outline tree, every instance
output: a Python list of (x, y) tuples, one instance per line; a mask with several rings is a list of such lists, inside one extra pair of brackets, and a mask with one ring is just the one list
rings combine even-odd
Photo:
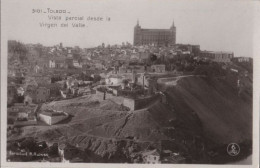
[(226, 75), (226, 71), (223, 69), (222, 69), (221, 65), (220, 65), (217, 63), (211, 63), (213, 64), (205, 65), (201, 65), (197, 67), (194, 71), (195, 74), (198, 75), (204, 75), (211, 78), (212, 77), (222, 76)]
[(124, 79), (122, 82), (124, 86), (123, 90), (126, 86), (127, 86), (129, 82), (128, 81), (127, 79)]
[(150, 61), (153, 63), (157, 60), (157, 56), (154, 54), (150, 54)]
[(63, 89), (67, 89), (67, 85), (65, 81), (64, 81), (63, 85)]
[(40, 58), (43, 54), (43, 46), (39, 44), (37, 44), (35, 48), (35, 49), (38, 53)]
[(58, 145), (59, 144), (55, 143), (51, 146), (50, 147), (48, 153), (50, 156), (57, 156), (58, 154)]
[(93, 83), (94, 82), (95, 83), (101, 80), (101, 76), (99, 75), (94, 75)]
[(13, 53), (15, 57), (16, 56), (17, 56), (21, 63), (22, 63), (27, 60), (27, 57), (26, 56), (28, 52), (26, 47), (23, 43), (15, 41), (8, 41), (8, 51), (9, 53)]

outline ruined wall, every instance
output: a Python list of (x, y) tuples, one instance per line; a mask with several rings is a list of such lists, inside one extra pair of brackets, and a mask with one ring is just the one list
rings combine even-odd
[[(100, 100), (103, 100), (104, 94), (105, 93), (97, 90), (96, 91), (96, 96), (95, 96), (98, 100), (102, 101)], [(108, 99), (113, 97), (114, 96), (110, 93), (106, 92), (105, 99)]]
[(128, 98), (124, 98), (123, 105), (129, 108), (131, 109), (129, 110), (135, 110), (135, 100), (133, 99)]
[(46, 115), (44, 115), (40, 113), (39, 115), (39, 119), (49, 125), (51, 125), (51, 117)]
[(59, 116), (53, 116), (51, 120), (51, 125), (55, 124), (61, 121), (66, 119), (67, 117), (68, 119), (68, 115), (63, 115)]
[(55, 116), (51, 116), (53, 117), (46, 115), (40, 113), (39, 115), (39, 119), (49, 125), (52, 125), (57, 123), (67, 118), (68, 118), (68, 114), (65, 113), (65, 115)]
[(131, 109), (129, 110), (136, 110), (144, 108), (152, 102), (158, 98), (159, 98), (159, 95), (153, 95), (151, 96), (150, 96), (142, 98), (138, 98), (134, 99), (130, 98), (124, 98), (123, 105), (129, 108)]

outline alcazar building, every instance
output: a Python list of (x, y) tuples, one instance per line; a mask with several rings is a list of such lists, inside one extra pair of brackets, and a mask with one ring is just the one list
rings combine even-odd
[(137, 21), (137, 24), (134, 29), (134, 40), (133, 44), (136, 46), (141, 45), (150, 45), (148, 44), (159, 46), (165, 46), (172, 45), (176, 44), (176, 28), (173, 21), (173, 23), (172, 26), (168, 29), (147, 29), (141, 28), (140, 24), (139, 26), (139, 21)]

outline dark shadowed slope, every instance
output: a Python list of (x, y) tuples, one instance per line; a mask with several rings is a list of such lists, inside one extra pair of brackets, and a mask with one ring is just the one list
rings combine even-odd
[[(190, 77), (179, 80), (177, 85), (171, 88), (168, 88), (167, 92), (169, 97), (169, 100), (180, 117), (187, 122), (184, 122), (189, 125), (190, 115), (195, 112), (201, 120), (206, 137), (212, 140), (217, 143), (221, 143), (240, 142), (246, 139), (251, 139), (252, 133), (252, 103), (251, 105), (252, 100), (244, 100), (244, 98), (238, 96), (236, 89), (227, 84), (227, 82), (222, 79), (216, 79), (208, 80), (207, 78), (197, 77)], [(247, 96), (245, 97), (248, 99), (251, 97)]]

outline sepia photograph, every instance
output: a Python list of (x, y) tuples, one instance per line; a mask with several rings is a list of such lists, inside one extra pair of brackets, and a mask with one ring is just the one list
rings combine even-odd
[(259, 86), (253, 87), (257, 81), (255, 73), (256, 57), (256, 30), (260, 27), (255, 23), (260, 10), (258, 1), (231, 1), (201, 0), (197, 1), (183, 0), (164, 1), (154, 0), (63, 0), (2, 0), (1, 5), (1, 127), (1, 164), (5, 167), (17, 167), (31, 163), (37, 166), (52, 165), (69, 167), (73, 166), (103, 163), (109, 165), (118, 164), (141, 166), (147, 164), (155, 164), (159, 166), (180, 165), (193, 166), (206, 165), (210, 166), (241, 165), (252, 167), (259, 166), (259, 113), (259, 109), (255, 110), (260, 105), (255, 105), (255, 93)]

